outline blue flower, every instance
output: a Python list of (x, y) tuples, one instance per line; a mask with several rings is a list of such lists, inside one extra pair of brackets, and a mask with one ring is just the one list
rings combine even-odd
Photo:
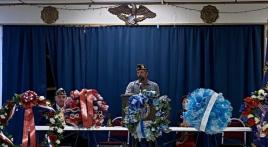
[[(187, 111), (183, 113), (183, 115), (186, 121), (189, 125), (194, 127), (199, 130), (202, 119), (207, 107), (211, 97), (215, 92), (213, 90), (200, 88), (192, 92), (188, 97), (188, 103), (186, 106)], [(209, 115), (207, 124), (206, 125), (205, 132), (208, 134), (215, 134), (220, 132), (227, 126), (231, 116), (232, 112), (232, 108), (230, 103), (227, 99), (226, 101), (222, 95), (223, 94), (219, 94), (215, 102)]]

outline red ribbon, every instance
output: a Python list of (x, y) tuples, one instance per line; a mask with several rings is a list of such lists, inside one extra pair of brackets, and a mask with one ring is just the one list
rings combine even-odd
[(36, 141), (35, 128), (34, 117), (33, 112), (31, 107), (29, 108), (25, 108), (24, 117), (24, 123), (23, 134), (22, 147), (27, 147), (28, 145), (28, 135), (31, 135), (29, 136), (30, 138), (30, 147), (35, 147), (36, 145)]
[(35, 131), (36, 133), (35, 127), (34, 116), (33, 112), (32, 107), (39, 105), (40, 106), (48, 109), (53, 110), (53, 108), (47, 106), (46, 100), (44, 98), (38, 97), (36, 93), (33, 91), (27, 90), (29, 91), (24, 92), (20, 97), (20, 102), (21, 102), (24, 109), (24, 119), (23, 134), (22, 143), (22, 147), (27, 147), (29, 139), (30, 139), (30, 147), (35, 147), (36, 145), (36, 136)]
[(87, 128), (92, 126), (93, 124), (93, 114), (94, 116), (93, 109), (94, 92), (95, 91), (83, 89), (80, 93), (80, 99), (81, 113), (82, 117), (83, 127), (86, 127)]

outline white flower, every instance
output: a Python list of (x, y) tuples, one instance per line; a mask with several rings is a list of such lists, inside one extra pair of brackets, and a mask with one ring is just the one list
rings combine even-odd
[(12, 143), (14, 140), (12, 137), (11, 139)]
[(55, 119), (59, 118), (59, 116), (57, 115), (55, 115)]
[(5, 116), (4, 115), (0, 115), (1, 119), (5, 119)]
[(259, 101), (260, 100), (264, 100), (264, 96), (258, 96)]
[(258, 92), (259, 95), (265, 95), (265, 91), (262, 89), (261, 88)]
[(59, 133), (63, 133), (63, 129), (60, 128), (56, 131)]
[(103, 100), (103, 97), (99, 95), (98, 96), (99, 100)]
[(94, 95), (93, 97), (93, 101), (97, 101), (97, 99)]
[(44, 96), (40, 96), (39, 99), (41, 101), (45, 100), (45, 97)]
[(260, 133), (260, 137), (266, 137), (266, 134), (262, 132)]
[(102, 101), (97, 101), (97, 103), (99, 106), (103, 105)]
[(50, 121), (53, 125), (55, 123), (55, 119), (54, 118), (50, 118)]
[(50, 102), (48, 101), (46, 101), (46, 105), (50, 105)]
[(54, 127), (49, 127), (49, 130), (53, 131), (54, 129)]
[(104, 106), (104, 110), (106, 110), (107, 111), (109, 107), (110, 106), (106, 105)]
[(253, 114), (249, 114), (247, 117), (247, 118), (251, 118), (255, 116), (251, 115)]
[(252, 95), (252, 96), (250, 97), (254, 99), (258, 97), (254, 95)]
[(56, 142), (56, 144), (60, 144), (60, 140), (57, 139)]
[(254, 119), (256, 124), (258, 124), (260, 121), (260, 119), (256, 117)]
[(0, 128), (1, 129), (5, 128), (1, 125)]
[(262, 128), (262, 129), (264, 132), (267, 128), (268, 130), (268, 124), (265, 124)]
[(93, 106), (93, 110), (98, 110), (98, 106)]

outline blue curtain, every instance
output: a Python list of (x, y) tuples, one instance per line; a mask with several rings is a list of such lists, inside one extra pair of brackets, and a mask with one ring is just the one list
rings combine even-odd
[[(129, 27), (123, 26), (101, 27), (67, 27), (61, 26), (47, 27), (43, 26), (29, 27), (22, 27), (4, 26), (4, 42), (3, 40), (4, 58), (3, 77), (4, 97), (8, 97), (15, 92), (22, 91), (21, 89), (34, 88), (36, 90), (45, 91), (45, 67), (41, 61), (35, 62), (31, 62), (34, 58), (25, 58), (27, 62), (21, 57), (44, 53), (47, 43), (52, 64), (57, 86), (65, 88), (68, 92), (71, 90), (85, 88), (93, 88), (98, 90), (110, 106), (109, 110), (114, 117), (121, 114), (121, 103), (120, 94), (124, 93), (126, 87), (129, 82), (136, 79), (136, 73), (135, 68), (137, 63), (143, 63), (147, 65), (149, 69), (149, 76), (150, 80), (155, 81), (159, 84), (161, 95), (167, 94), (172, 100), (171, 105), (172, 109), (170, 117), (174, 125), (178, 119), (177, 112), (179, 112), (179, 99), (181, 96), (189, 93), (195, 89), (201, 87), (214, 89), (217, 92), (222, 92), (225, 97), (230, 100), (234, 109), (233, 112), (234, 117), (238, 117), (240, 105), (244, 97), (250, 94), (250, 92), (260, 88), (262, 80), (263, 52), (263, 34), (264, 28), (261, 24), (236, 26), (162, 26), (158, 27), (152, 26), (141, 26)], [(43, 70), (37, 71), (33, 68), (22, 71), (14, 67), (21, 66), (30, 67), (35, 66)], [(25, 78), (30, 79), (25, 82), (30, 83), (31, 87), (22, 84), (21, 80)], [(37, 85), (34, 84), (33, 75), (38, 75)], [(22, 41), (27, 42), (27, 46), (21, 44)], [(21, 47), (27, 51), (23, 55)], [(19, 33), (31, 35), (14, 35)], [(6, 57), (7, 52), (13, 53)], [(12, 57), (17, 53), (16, 60)], [(43, 76), (37, 73), (43, 71)], [(15, 71), (21, 71), (21, 74)]]
[(155, 81), (159, 84), (161, 95), (166, 94), (172, 98), (172, 120), (176, 120), (179, 116), (176, 116), (179, 108), (178, 99), (183, 95), (187, 94), (197, 88), (201, 87), (214, 89), (215, 91), (223, 93), (225, 97), (231, 101), (234, 108), (233, 115), (238, 117), (239, 111), (239, 107), (244, 97), (261, 86), (262, 73), (263, 41), (263, 26), (205, 26), (199, 27), (193, 26), (163, 27), (122, 27), (98, 27), (88, 28), (66, 27), (57, 27), (49, 28), (48, 41), (50, 52), (52, 56), (54, 69), (56, 76), (58, 87), (63, 87), (68, 90), (86, 88), (93, 88), (98, 90), (108, 102), (110, 106), (110, 111), (115, 115), (120, 115), (121, 107), (114, 107), (120, 104), (120, 94), (124, 93), (126, 87), (128, 82), (136, 79), (135, 67), (137, 63), (145, 63), (149, 68), (149, 76), (151, 80)]
[[(16, 26), (4, 26), (3, 29), (3, 92), (3, 105), (5, 104), (6, 100), (11, 99), (15, 93), (19, 94), (27, 90), (33, 90), (40, 95), (46, 95), (46, 79), (45, 48), (45, 40), (42, 35), (42, 28), (38, 27)], [(17, 144), (21, 142), (23, 119), (24, 110), (19, 107), (10, 121), (8, 125), (8, 131), (12, 134), (14, 138), (14, 142)], [(38, 120), (38, 117), (35, 117), (35, 120)]]

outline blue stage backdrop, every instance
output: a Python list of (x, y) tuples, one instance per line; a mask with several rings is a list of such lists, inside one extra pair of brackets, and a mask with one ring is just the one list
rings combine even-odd
[[(89, 88), (97, 89), (110, 106), (109, 110), (113, 117), (121, 115), (121, 103), (120, 94), (124, 93), (126, 87), (129, 82), (136, 79), (136, 73), (135, 68), (137, 63), (143, 63), (147, 65), (149, 69), (149, 78), (159, 84), (161, 95), (167, 95), (172, 99), (171, 104), (172, 109), (170, 118), (174, 125), (178, 119), (179, 105), (179, 100), (181, 96), (187, 94), (200, 87), (213, 89), (217, 92), (222, 92), (224, 96), (232, 103), (234, 117), (239, 117), (239, 109), (244, 97), (250, 94), (250, 92), (260, 88), (262, 81), (263, 53), (264, 35), (264, 26), (260, 25), (237, 25), (233, 26), (139, 26), (131, 27), (123, 26), (101, 27), (73, 27), (55, 26), (51, 27), (45, 26), (3, 26), (3, 102), (10, 98), (15, 92), (19, 93), (31, 88), (41, 95), (45, 93), (46, 89), (45, 48), (49, 48), (49, 55), (52, 60), (53, 72), (56, 79), (57, 87), (63, 87), (69, 92), (74, 89)], [(22, 113), (18, 113), (10, 122), (10, 129), (14, 136), (17, 144), (20, 140), (21, 134), (17, 130), (22, 124)]]

